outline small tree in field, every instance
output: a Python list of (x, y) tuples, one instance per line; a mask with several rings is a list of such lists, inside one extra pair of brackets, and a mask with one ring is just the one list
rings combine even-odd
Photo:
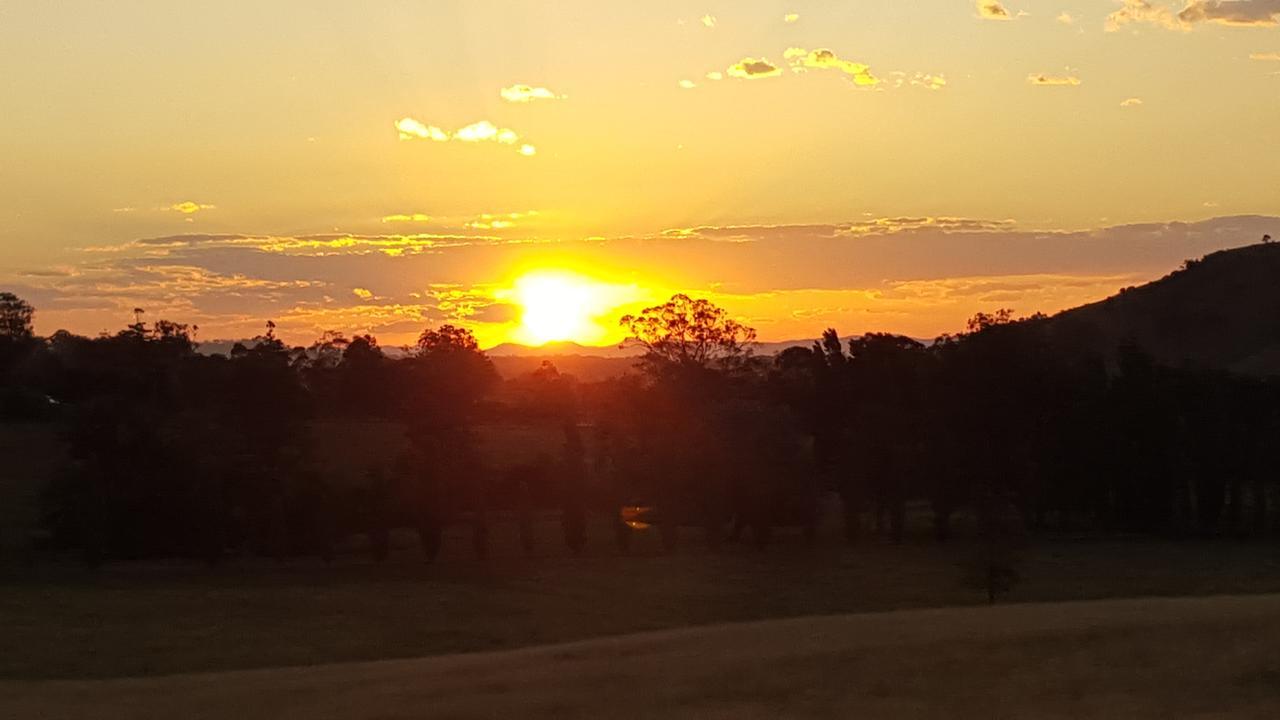
[(704, 299), (693, 299), (683, 294), (676, 294), (664, 304), (644, 309), (637, 315), (626, 315), (620, 319), (620, 324), (627, 329), (633, 342), (643, 347), (646, 352), (642, 362), (646, 370), (653, 372), (664, 366), (734, 370), (750, 362), (756, 331), (731, 318), (725, 310)]
[(978, 502), (979, 546), (968, 570), (966, 581), (971, 586), (984, 591), (990, 604), (994, 604), (998, 598), (1009, 593), (1021, 578), (1020, 568), (1027, 539), (1024, 524), (1017, 508), (1006, 498), (993, 492)]

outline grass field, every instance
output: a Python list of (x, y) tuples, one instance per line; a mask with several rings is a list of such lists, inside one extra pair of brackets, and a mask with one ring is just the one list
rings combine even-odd
[[(986, 598), (960, 581), (971, 549), (963, 543), (941, 547), (921, 538), (897, 547), (874, 541), (850, 549), (837, 541), (831, 528), (813, 549), (788, 534), (763, 553), (733, 545), (713, 555), (692, 540), (675, 555), (662, 556), (655, 537), (644, 536), (631, 557), (617, 557), (606, 528), (594, 528), (585, 557), (566, 557), (551, 523), (542, 526), (543, 556), (520, 558), (510, 527), (495, 535), (495, 557), (483, 564), (470, 558), (466, 538), (456, 530), (440, 563), (425, 567), (408, 546), (381, 567), (349, 555), (330, 568), (310, 559), (277, 563), (242, 560), (211, 570), (195, 563), (114, 565), (94, 573), (71, 566), (43, 567), (0, 584), (0, 679), (101, 678), (397, 658), (504, 649), (658, 629), (797, 616), (977, 604)], [(1130, 539), (1043, 541), (1032, 549), (1022, 570), (1026, 578), (1008, 599), (1018, 602), (1145, 596), (1280, 592), (1280, 548), (1264, 544), (1147, 541)]]
[(962, 608), (809, 618), (680, 630), (505, 652), (394, 661), (109, 681), (0, 682), (0, 716), (55, 718), (380, 718), (666, 718), (872, 717), (877, 718), (1143, 718), (1276, 717), (1280, 710), (1280, 595), (1186, 599), (1153, 599)]

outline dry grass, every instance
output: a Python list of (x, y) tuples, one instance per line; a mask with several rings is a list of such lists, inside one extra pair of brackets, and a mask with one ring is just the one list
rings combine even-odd
[(1180, 717), (1275, 717), (1280, 711), (1280, 666), (1273, 652), (1280, 642), (1280, 596), (1132, 600), (944, 609), (787, 620), (671, 631), (506, 652), (395, 661), (125, 680), (0, 683), (0, 716), (59, 718), (381, 718), (596, 718), (951, 717), (955, 718)]
[[(733, 545), (714, 555), (692, 541), (673, 557), (658, 554), (656, 537), (644, 537), (633, 557), (616, 557), (606, 528), (593, 528), (586, 557), (565, 557), (552, 522), (542, 526), (544, 557), (520, 558), (511, 527), (497, 534), (495, 557), (485, 564), (469, 558), (466, 537), (456, 530), (439, 565), (422, 566), (408, 547), (382, 567), (350, 555), (330, 569), (311, 559), (281, 564), (244, 560), (211, 571), (194, 564), (109, 566), (98, 574), (67, 566), (44, 568), (0, 587), (0, 678), (69, 678), (133, 676), (409, 657), (504, 649), (668, 628), (762, 619), (982, 603), (983, 595), (962, 585), (962, 566), (971, 551), (963, 544), (941, 547), (922, 539), (897, 547), (874, 542), (850, 549), (828, 535), (813, 549), (790, 535), (762, 554)], [(1280, 592), (1280, 550), (1263, 544), (1158, 542), (1128, 539), (1111, 541), (1045, 542), (1037, 545), (1010, 600), (1020, 602), (1140, 596)]]

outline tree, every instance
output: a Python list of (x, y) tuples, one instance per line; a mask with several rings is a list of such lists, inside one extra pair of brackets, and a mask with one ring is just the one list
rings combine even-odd
[(32, 324), (34, 313), (34, 309), (30, 304), (10, 292), (0, 292), (0, 340), (20, 341), (29, 339), (34, 336)]
[(637, 315), (626, 315), (620, 319), (620, 325), (628, 330), (631, 341), (645, 348), (644, 366), (652, 372), (663, 366), (692, 367), (730, 370), (740, 368), (750, 362), (756, 331), (731, 318), (725, 310), (704, 299), (693, 299), (683, 294), (677, 294), (664, 304), (644, 309)]

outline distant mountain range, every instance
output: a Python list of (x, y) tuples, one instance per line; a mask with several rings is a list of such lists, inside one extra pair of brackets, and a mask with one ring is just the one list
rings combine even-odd
[[(1132, 341), (1166, 364), (1196, 364), (1258, 375), (1280, 374), (1280, 244), (1268, 243), (1215, 252), (1151, 283), (1125, 290), (1104, 300), (1061, 312), (1049, 319), (1051, 329), (1060, 342), (1085, 345), (1110, 356), (1121, 343)], [(632, 368), (642, 351), (634, 346), (586, 346), (571, 342), (557, 342), (535, 347), (506, 342), (486, 350), (502, 377), (514, 377), (537, 369), (543, 361), (553, 362), (560, 371), (589, 382), (621, 374)], [(767, 356), (793, 346), (809, 346), (813, 338), (756, 344), (755, 354)], [(202, 353), (228, 353), (236, 341), (212, 341), (199, 343)], [(400, 348), (383, 348), (390, 356), (399, 356)]]

